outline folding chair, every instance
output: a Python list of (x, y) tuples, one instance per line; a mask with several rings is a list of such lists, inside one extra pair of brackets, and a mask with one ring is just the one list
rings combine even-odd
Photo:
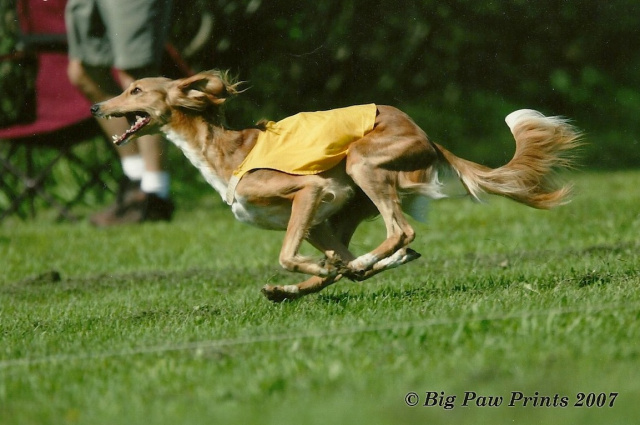
[[(64, 19), (65, 0), (18, 0), (18, 16), (22, 33), (20, 37), (23, 50), (15, 53), (11, 59), (24, 63), (35, 59), (37, 63), (35, 118), (32, 122), (17, 124), (0, 130), (0, 194), (4, 199), (6, 207), (0, 205), (0, 220), (15, 214), (23, 218), (36, 216), (38, 198), (57, 210), (58, 217), (72, 220), (76, 218), (69, 209), (87, 196), (91, 188), (100, 187), (98, 198), (116, 184), (110, 169), (116, 155), (107, 145), (97, 124), (90, 114), (90, 104), (80, 92), (70, 84), (67, 75), (66, 37)], [(76, 180), (75, 193), (61, 193), (55, 191), (52, 178), (57, 168), (61, 168)], [(92, 152), (79, 154), (74, 150), (83, 142), (93, 142)]]
[[(113, 163), (120, 167), (113, 149), (90, 114), (90, 104), (80, 92), (70, 84), (67, 75), (68, 60), (64, 11), (67, 0), (17, 0), (18, 17), (20, 22), (22, 50), (15, 53), (9, 58), (26, 64), (37, 60), (35, 119), (30, 122), (17, 124), (7, 128), (0, 128), (0, 221), (13, 214), (23, 217), (35, 217), (37, 208), (36, 201), (39, 197), (58, 211), (58, 218), (76, 219), (70, 210), (72, 206), (85, 199), (93, 187), (99, 187), (95, 201), (101, 202), (104, 195), (114, 191), (117, 186), (111, 168)], [(186, 77), (194, 73), (181, 54), (169, 41), (165, 46), (161, 74), (171, 78)], [(203, 12), (198, 32), (184, 50), (191, 56), (202, 48), (209, 37), (212, 26), (212, 16)], [(53, 177), (57, 168), (65, 168), (68, 174), (75, 178), (75, 193), (55, 193)], [(92, 152), (79, 154), (75, 151), (82, 142), (92, 142)], [(3, 207), (3, 197), (8, 205)]]

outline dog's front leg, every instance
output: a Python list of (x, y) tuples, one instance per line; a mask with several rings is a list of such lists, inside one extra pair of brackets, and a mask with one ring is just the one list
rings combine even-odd
[[(354, 259), (354, 256), (335, 234), (331, 226), (326, 221), (310, 229), (307, 236), (307, 240), (316, 248), (326, 255), (325, 264), (341, 271), (345, 269), (345, 265), (344, 261), (350, 261)], [(265, 285), (261, 292), (271, 301), (278, 302), (300, 298), (305, 295), (318, 292), (339, 280), (344, 276), (340, 272), (336, 275), (327, 277), (314, 276), (303, 282), (293, 285)]]
[(298, 252), (303, 241), (308, 236), (313, 220), (315, 214), (321, 201), (322, 193), (322, 187), (319, 185), (306, 185), (295, 193), (292, 203), (291, 213), (279, 259), (282, 267), (290, 271), (304, 273), (322, 277), (332, 278), (338, 274), (338, 270), (329, 261), (322, 265), (312, 259), (300, 256)]
[(262, 288), (262, 292), (265, 297), (271, 301), (280, 302), (287, 300), (293, 300), (309, 294), (318, 292), (330, 285), (341, 279), (342, 275), (338, 274), (338, 275), (324, 278), (317, 276), (313, 276), (305, 281), (294, 285), (280, 285), (276, 286), (270, 285), (266, 285)]

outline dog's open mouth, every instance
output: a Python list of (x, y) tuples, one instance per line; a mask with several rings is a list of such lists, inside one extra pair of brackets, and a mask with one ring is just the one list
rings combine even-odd
[(123, 135), (113, 135), (112, 138), (115, 145), (119, 146), (127, 142), (131, 137), (134, 134), (151, 122), (151, 118), (148, 114), (141, 112), (137, 112), (133, 113), (128, 113), (123, 115), (127, 120), (130, 126)]

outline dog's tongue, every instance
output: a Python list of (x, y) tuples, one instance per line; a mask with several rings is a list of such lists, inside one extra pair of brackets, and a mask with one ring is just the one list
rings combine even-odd
[(150, 122), (150, 117), (137, 115), (135, 122), (131, 126), (125, 133), (119, 136), (115, 135), (112, 136), (113, 142), (117, 147), (125, 143), (130, 137), (132, 135), (143, 127)]

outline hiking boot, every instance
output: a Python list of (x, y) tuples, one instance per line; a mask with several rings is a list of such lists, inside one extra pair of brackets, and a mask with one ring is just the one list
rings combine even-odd
[(140, 188), (139, 182), (129, 180), (125, 178), (120, 185), (115, 203), (103, 211), (95, 214), (90, 218), (90, 222), (97, 227), (106, 227), (116, 225), (140, 223), (150, 221), (170, 221), (175, 207), (171, 200), (163, 199), (156, 195), (143, 192)]

